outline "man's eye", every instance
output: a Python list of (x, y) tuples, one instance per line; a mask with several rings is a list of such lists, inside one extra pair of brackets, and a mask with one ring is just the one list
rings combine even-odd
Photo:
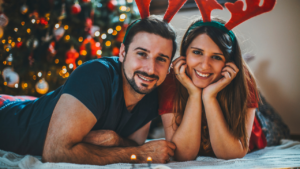
[(156, 59), (160, 60), (158, 61), (166, 62), (166, 59), (165, 59), (161, 57), (160, 57)]
[(198, 54), (202, 55), (203, 53), (202, 52), (198, 50), (195, 50), (191, 52), (195, 53), (193, 54), (200, 55)]
[(143, 52), (138, 52), (137, 54), (144, 57), (148, 55), (147, 54)]
[(212, 56), (212, 58), (217, 60), (221, 60), (223, 59), (219, 56), (215, 55), (216, 56)]

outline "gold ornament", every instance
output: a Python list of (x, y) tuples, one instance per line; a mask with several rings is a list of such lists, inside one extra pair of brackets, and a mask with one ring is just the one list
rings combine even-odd
[(49, 89), (49, 85), (48, 84), (43, 77), (41, 80), (39, 80), (35, 87), (37, 92), (40, 94), (46, 94), (47, 93)]

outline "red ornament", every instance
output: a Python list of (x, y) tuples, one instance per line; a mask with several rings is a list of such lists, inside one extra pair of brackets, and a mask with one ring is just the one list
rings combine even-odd
[(86, 18), (85, 26), (85, 30), (90, 36), (91, 32), (92, 24), (93, 24), (91, 19), (90, 18)]
[(119, 48), (118, 47), (114, 47), (112, 51), (112, 55), (115, 56), (119, 56)]
[(78, 3), (74, 3), (76, 4), (72, 5), (71, 10), (72, 14), (76, 14), (75, 15), (79, 13), (80, 13), (81, 9), (81, 7)]
[(86, 46), (89, 42), (90, 44), (91, 49), (90, 47), (91, 52), (91, 55), (94, 56), (96, 55), (98, 50), (101, 50), (101, 47), (99, 42), (95, 42), (95, 40), (89, 36), (90, 37), (88, 37), (84, 40), (79, 48), (80, 51), (85, 50), (86, 50)]
[(66, 61), (65, 59), (66, 64), (73, 64), (74, 71), (76, 68), (76, 60), (79, 56), (79, 54), (73, 46), (72, 46), (70, 50), (66, 52), (66, 59), (65, 57)]
[(22, 46), (23, 42), (21, 41), (22, 42), (17, 42), (16, 45), (17, 48), (20, 48)]
[(47, 18), (46, 20), (43, 16), (41, 19), (40, 17), (40, 24), (44, 26), (48, 25), (48, 23)]
[(49, 46), (48, 51), (53, 55), (57, 54), (56, 53), (55, 47), (55, 43), (56, 42), (52, 41)]
[(115, 8), (117, 4), (117, 1), (115, 0), (110, 0), (107, 4), (107, 8), (111, 11), (113, 11)]
[(83, 0), (81, 1), (86, 3), (92, 1), (90, 0)]

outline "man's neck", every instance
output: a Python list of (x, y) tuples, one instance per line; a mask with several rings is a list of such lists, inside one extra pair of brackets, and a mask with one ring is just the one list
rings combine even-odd
[(128, 111), (131, 112), (135, 106), (145, 95), (146, 94), (140, 94), (135, 91), (128, 82), (124, 74), (123, 70), (122, 69), (122, 74), (123, 88), (124, 98), (126, 106)]

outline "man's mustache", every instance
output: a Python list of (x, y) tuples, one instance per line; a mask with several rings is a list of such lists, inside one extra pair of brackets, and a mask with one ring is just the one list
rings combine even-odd
[(146, 77), (158, 79), (156, 80), (159, 80), (159, 77), (158, 76), (154, 74), (150, 75), (145, 72), (139, 71), (135, 71), (134, 74), (140, 74)]

